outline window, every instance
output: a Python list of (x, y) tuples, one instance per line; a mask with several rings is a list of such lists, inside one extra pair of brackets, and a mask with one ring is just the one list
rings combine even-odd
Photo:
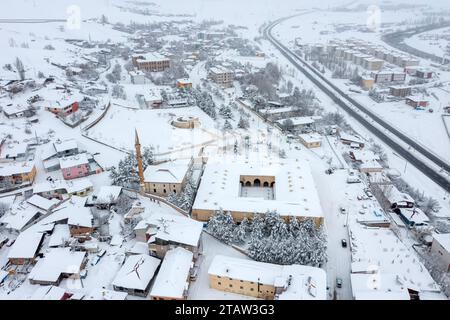
[(234, 286), (231, 284), (229, 284), (229, 287), (232, 288)]
[(250, 291), (254, 291), (254, 288), (250, 288)]
[(221, 282), (218, 282), (218, 285), (221, 285)]
[(154, 189), (153, 190), (156, 194), (156, 189)]
[(240, 286), (240, 289), (243, 290), (244, 289), (243, 286)]
[(163, 189), (163, 192), (166, 193), (167, 192), (166, 189)]

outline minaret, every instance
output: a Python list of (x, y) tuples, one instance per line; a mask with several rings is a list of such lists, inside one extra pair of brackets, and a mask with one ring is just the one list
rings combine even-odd
[(135, 128), (135, 147), (137, 162), (138, 166), (138, 170), (140, 185), (140, 190), (141, 192), (145, 192), (144, 178), (143, 165), (142, 160), (141, 147), (137, 131)]

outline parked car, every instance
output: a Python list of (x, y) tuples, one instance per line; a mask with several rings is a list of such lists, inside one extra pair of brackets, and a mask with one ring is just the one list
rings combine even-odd
[(340, 211), (342, 214), (346, 214), (347, 212), (347, 211), (344, 207), (340, 207)]
[(81, 279), (85, 279), (87, 276), (87, 269), (83, 269), (80, 273), (80, 277)]
[(346, 248), (347, 246), (347, 241), (344, 239), (341, 240), (342, 247)]
[(342, 286), (343, 282), (341, 278), (336, 278), (336, 284), (337, 288), (342, 288)]
[(93, 257), (91, 261), (91, 265), (94, 266), (99, 262), (100, 258), (97, 254), (96, 256)]

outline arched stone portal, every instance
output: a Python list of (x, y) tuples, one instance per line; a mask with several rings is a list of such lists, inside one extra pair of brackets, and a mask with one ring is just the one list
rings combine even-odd
[(255, 187), (260, 187), (261, 183), (262, 182), (258, 179), (255, 179), (253, 185)]

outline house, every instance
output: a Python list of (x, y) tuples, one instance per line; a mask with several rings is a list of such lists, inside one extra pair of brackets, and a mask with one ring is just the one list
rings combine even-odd
[(167, 197), (172, 193), (179, 194), (187, 181), (188, 174), (192, 167), (193, 161), (192, 159), (183, 159), (179, 160), (171, 161), (155, 165), (148, 165), (144, 173), (144, 189), (146, 193), (154, 194), (160, 196)]
[(382, 172), (384, 168), (383, 167), (377, 160), (373, 159), (361, 163), (359, 167), (359, 171), (363, 173), (373, 173)]
[(55, 286), (51, 285), (53, 286), (40, 286), (32, 295), (30, 299), (31, 300), (67, 300), (73, 295), (69, 293), (68, 293), (63, 289), (59, 287)]
[(89, 161), (85, 153), (82, 153), (77, 155), (67, 157), (59, 158), (59, 162), (62, 173), (65, 180), (73, 179), (89, 175), (90, 170)]
[(259, 109), (258, 112), (262, 115), (272, 120), (276, 120), (282, 118), (286, 118), (291, 116), (295, 114), (296, 109), (291, 106), (287, 106), (289, 107), (275, 107)]
[(313, 148), (320, 147), (322, 142), (322, 137), (320, 134), (314, 133), (309, 133), (305, 134), (299, 134), (299, 139), (302, 144), (306, 147), (309, 148)]
[(182, 78), (184, 79), (178, 79), (176, 82), (176, 87), (179, 88), (188, 88), (186, 89), (192, 88), (192, 82), (191, 80), (187, 78)]
[(339, 131), (338, 134), (340, 138), (340, 141), (344, 144), (352, 146), (350, 147), (363, 148), (365, 144), (364, 143), (361, 139), (357, 137), (346, 133), (341, 131)]
[(390, 89), (389, 94), (396, 97), (405, 97), (411, 95), (412, 91), (412, 88), (408, 86), (392, 86), (388, 88)]
[(125, 292), (131, 295), (146, 297), (150, 289), (151, 280), (152, 280), (160, 264), (160, 259), (143, 254), (133, 255), (128, 257), (118, 272), (112, 283), (112, 285), (115, 291)]
[(49, 105), (45, 107), (45, 110), (49, 111), (59, 116), (64, 117), (75, 112), (79, 109), (79, 103), (82, 99), (70, 99), (66, 100), (62, 100), (50, 103), (49, 104)]
[(35, 207), (43, 211), (44, 212), (49, 212), (53, 210), (59, 203), (58, 199), (54, 199), (50, 200), (39, 195), (35, 194), (26, 200), (28, 204), (30, 204)]
[(146, 107), (152, 109), (161, 107), (163, 103), (163, 99), (160, 90), (155, 88), (151, 88), (153, 89), (150, 89), (142, 95), (143, 99), (144, 102)]
[(79, 279), (81, 270), (85, 267), (87, 260), (87, 253), (78, 251), (78, 252), (71, 251), (71, 248), (52, 248), (44, 254), (44, 258), (39, 260), (31, 271), (28, 277), (31, 284), (48, 285), (53, 285), (58, 286), (63, 278)]
[(52, 214), (47, 217), (40, 222), (43, 224), (57, 223), (62, 224), (68, 224), (70, 231), (70, 235), (73, 237), (82, 237), (91, 234), (95, 228), (93, 224), (93, 216), (89, 207), (85, 207), (86, 201), (85, 197), (72, 196), (69, 200), (63, 202), (57, 207), (55, 209)]
[(66, 157), (75, 155), (79, 153), (79, 149), (77, 141), (75, 139), (71, 139), (65, 140), (62, 141), (58, 139), (57, 141), (53, 143), (53, 147), (56, 153), (57, 158), (58, 157)]
[(250, 296), (256, 298), (272, 300), (327, 300), (326, 286), (326, 274), (324, 270), (319, 268), (299, 265), (279, 265), (238, 258), (216, 255), (213, 260), (208, 270), (209, 280), (210, 287), (214, 289), (229, 292)]
[(443, 234), (439, 234), (435, 233), (433, 236), (433, 239), (430, 251), (432, 253), (439, 257), (442, 263), (445, 267), (445, 270), (450, 271), (450, 233)]
[(1, 162), (14, 161), (25, 161), (30, 150), (30, 145), (29, 145), (25, 143), (20, 143), (18, 144), (7, 144), (9, 145), (4, 144), (1, 148), (1, 152), (0, 159)]
[(147, 82), (146, 79), (145, 74), (143, 71), (137, 70), (135, 71), (131, 71), (129, 72), (131, 83), (141, 85), (146, 83)]
[[(293, 129), (302, 131), (305, 130), (307, 131), (314, 128), (314, 125), (316, 121), (321, 119), (321, 117), (319, 116), (307, 116), (305, 117), (296, 117), (288, 118), (292, 121), (292, 125)], [(287, 119), (282, 119), (277, 121), (282, 127)]]
[(9, 210), (0, 218), (0, 226), (9, 231), (10, 232), (19, 233), (25, 230), (44, 214), (47, 212), (42, 210), (26, 201), (16, 201), (11, 205)]
[(429, 102), (427, 100), (419, 98), (420, 97), (407, 97), (405, 101), (406, 104), (411, 106), (415, 108), (415, 109), (419, 109), (427, 107), (429, 104)]
[(150, 52), (145, 54), (136, 54), (132, 56), (132, 62), (135, 67), (139, 70), (150, 72), (160, 72), (165, 70), (170, 67), (170, 60), (162, 55), (156, 52)]
[(7, 105), (2, 107), (5, 116), (9, 119), (19, 118), (26, 117), (31, 117), (35, 115), (35, 111), (32, 108), (19, 105)]
[(118, 199), (122, 192), (122, 187), (118, 186), (101, 186), (98, 193), (97, 194), (92, 196), (92, 200), (89, 202), (99, 208), (103, 209), (107, 209), (116, 204)]
[(93, 191), (93, 185), (91, 181), (87, 178), (81, 178), (74, 180), (60, 180), (44, 181), (33, 185), (33, 193), (49, 199), (54, 198), (62, 199), (62, 198), (73, 195), (80, 196), (86, 196)]
[(359, 150), (349, 150), (349, 155), (352, 161), (359, 163), (364, 163), (369, 161), (376, 160), (378, 161), (381, 160), (379, 156), (373, 152), (369, 150), (363, 150), (365, 151)]
[(27, 184), (32, 184), (36, 175), (36, 169), (34, 161), (23, 161), (21, 162), (0, 163), (0, 188), (5, 188), (12, 187), (16, 185)]
[(48, 245), (50, 248), (64, 246), (66, 242), (67, 241), (71, 238), (69, 225), (65, 224), (55, 224), (53, 230), (49, 240)]
[[(216, 158), (210, 157), (205, 167), (192, 209), (192, 217), (197, 220), (207, 222), (216, 211), (221, 209), (225, 212), (230, 212), (236, 222), (240, 222), (245, 218), (250, 219), (257, 215), (275, 211), (284, 219), (296, 218), (300, 220), (307, 219), (313, 220), (318, 228), (323, 222), (323, 214), (314, 180), (311, 174), (311, 170), (307, 162), (303, 159), (289, 159), (267, 158), (262, 161), (249, 160), (243, 157), (237, 157), (224, 162), (218, 154)], [(302, 190), (299, 194), (296, 190)]]
[(15, 265), (19, 265), (32, 264), (35, 260), (44, 238), (44, 233), (28, 231), (23, 231), (25, 232), (20, 233), (16, 240), (12, 246), (7, 256), (10, 263)]
[(147, 243), (151, 254), (160, 258), (164, 257), (167, 251), (177, 247), (181, 247), (192, 252), (196, 260), (202, 248), (201, 239), (203, 223), (194, 220), (183, 216), (166, 215), (157, 213), (153, 213), (151, 216), (139, 222), (134, 229), (137, 241), (143, 242)]
[(165, 256), (151, 290), (150, 294), (151, 300), (185, 300), (187, 299), (191, 273), (192, 268), (194, 264), (193, 261), (193, 253), (181, 247), (177, 247), (168, 251)]
[(226, 88), (232, 87), (234, 79), (234, 73), (230, 70), (222, 66), (218, 66), (210, 68), (209, 73), (210, 78), (217, 84)]

